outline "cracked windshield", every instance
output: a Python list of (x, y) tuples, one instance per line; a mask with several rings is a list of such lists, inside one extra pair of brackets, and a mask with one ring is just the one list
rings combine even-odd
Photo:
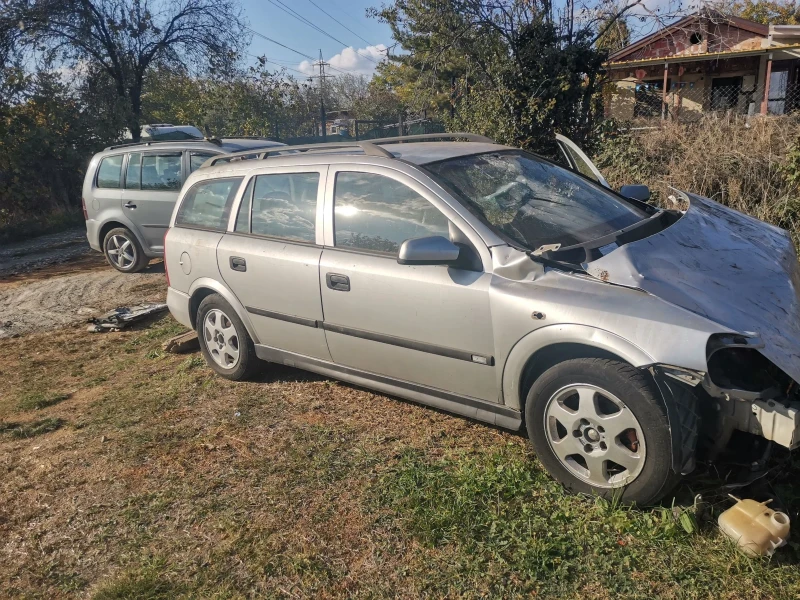
[(440, 177), (480, 216), (489, 224), (523, 247), (534, 249), (546, 244), (559, 244), (566, 246), (583, 243), (614, 232), (644, 219), (645, 213), (606, 190), (561, 167), (522, 152), (504, 152), (461, 157), (427, 165), (426, 168)]

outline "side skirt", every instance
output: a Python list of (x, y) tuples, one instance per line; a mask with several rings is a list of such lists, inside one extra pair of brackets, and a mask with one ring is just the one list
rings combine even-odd
[(521, 413), (508, 407), (479, 399), (455, 394), (429, 387), (359, 370), (310, 357), (256, 344), (256, 354), (261, 360), (303, 369), (336, 379), (368, 388), (478, 420), (511, 430), (519, 430), (522, 425)]

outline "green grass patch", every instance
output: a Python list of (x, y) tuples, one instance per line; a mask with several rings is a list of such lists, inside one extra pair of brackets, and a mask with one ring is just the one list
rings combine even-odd
[(19, 400), (18, 404), (19, 410), (39, 410), (62, 402), (70, 398), (71, 394), (65, 393), (43, 392), (32, 392), (25, 395)]
[[(632, 597), (726, 595), (740, 586), (755, 585), (775, 597), (790, 597), (783, 592), (799, 589), (793, 564), (771, 569), (768, 561), (743, 558), (710, 524), (699, 528), (693, 507), (661, 507), (643, 510), (596, 498), (569, 495), (536, 464), (531, 456), (513, 444), (499, 451), (454, 454), (433, 459), (418, 451), (406, 451), (395, 466), (381, 476), (373, 489), (372, 506), (398, 537), (416, 539), (428, 559), (413, 576), (432, 581), (434, 595), (484, 595), (510, 597), (532, 594), (570, 596), (587, 584), (612, 596)], [(681, 555), (679, 563), (671, 559)]]
[(0, 433), (8, 434), (12, 437), (17, 438), (30, 438), (55, 431), (66, 424), (65, 420), (58, 418), (48, 418), (28, 423), (0, 422)]

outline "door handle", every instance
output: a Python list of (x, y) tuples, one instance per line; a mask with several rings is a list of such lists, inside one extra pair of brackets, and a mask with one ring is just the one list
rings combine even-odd
[(124, 208), (132, 209), (136, 209), (137, 207), (137, 205), (129, 201), (125, 205), (124, 203)]
[(350, 281), (348, 276), (332, 273), (326, 273), (326, 279), (327, 287), (335, 291), (343, 291), (345, 292), (350, 291)]
[(231, 269), (235, 271), (246, 272), (246, 262), (244, 258), (233, 256), (231, 256), (229, 260), (230, 265)]

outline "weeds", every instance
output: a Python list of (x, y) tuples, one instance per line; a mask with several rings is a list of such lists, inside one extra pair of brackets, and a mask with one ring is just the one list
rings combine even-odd
[(70, 398), (71, 394), (66, 393), (38, 392), (32, 392), (23, 396), (18, 403), (19, 410), (40, 410), (47, 407), (55, 405)]
[(6, 423), (0, 422), (0, 433), (8, 433), (14, 438), (20, 439), (23, 438), (30, 438), (55, 431), (60, 428), (67, 422), (62, 419), (58, 418), (48, 418), (29, 423)]

